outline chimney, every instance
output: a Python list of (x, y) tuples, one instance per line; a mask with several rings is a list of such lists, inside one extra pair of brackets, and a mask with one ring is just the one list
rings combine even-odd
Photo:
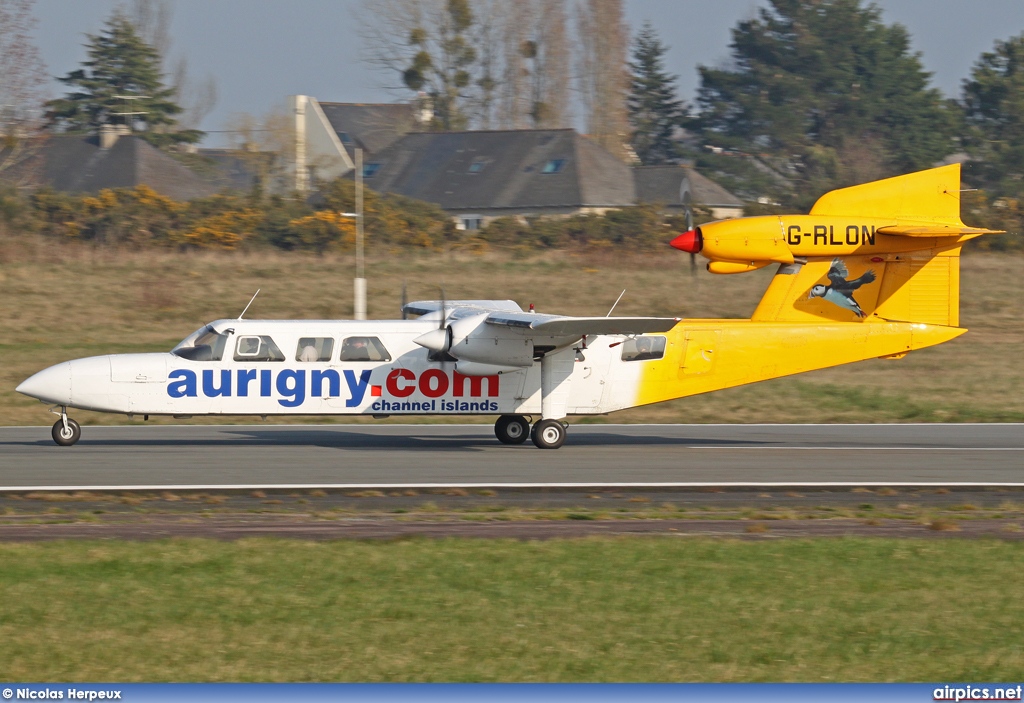
[(126, 125), (118, 125), (104, 124), (100, 126), (99, 139), (99, 144), (101, 149), (109, 149), (116, 143), (119, 137), (131, 133)]

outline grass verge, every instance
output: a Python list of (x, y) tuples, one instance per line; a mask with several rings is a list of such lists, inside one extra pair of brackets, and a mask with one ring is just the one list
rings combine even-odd
[(593, 538), (536, 542), (413, 539), (386, 543), (254, 540), (226, 543), (202, 540), (135, 543), (89, 541), (0, 545), (0, 678), (6, 680), (209, 681), (854, 681), (1013, 680), (1024, 667), (1018, 624), (1024, 619), (1024, 544), (959, 540), (936, 542), (866, 539), (764, 541), (753, 543), (711, 539)]

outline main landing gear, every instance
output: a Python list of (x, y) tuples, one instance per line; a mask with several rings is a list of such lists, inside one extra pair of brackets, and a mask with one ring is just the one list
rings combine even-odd
[(495, 435), (501, 443), (510, 445), (521, 444), (530, 436), (530, 425), (524, 416), (518, 415), (501, 415), (495, 423)]
[(543, 419), (535, 424), (531, 433), (531, 438), (536, 447), (543, 449), (556, 449), (563, 445), (566, 438), (566, 427), (561, 421), (550, 419)]
[(71, 446), (78, 442), (82, 433), (80, 425), (74, 420), (67, 417), (66, 408), (62, 406), (59, 414), (61, 418), (53, 425), (51, 433), (53, 439), (56, 444), (62, 446)]
[(524, 416), (518, 415), (504, 415), (499, 417), (495, 424), (495, 436), (504, 444), (510, 445), (523, 444), (528, 436), (538, 448), (547, 449), (558, 449), (566, 440), (566, 425), (557, 420), (543, 419), (535, 423), (531, 431), (530, 424)]

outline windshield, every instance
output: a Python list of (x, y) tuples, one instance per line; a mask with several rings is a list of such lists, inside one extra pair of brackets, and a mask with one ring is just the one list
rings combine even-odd
[(208, 324), (187, 337), (170, 351), (171, 353), (183, 358), (196, 361), (220, 361), (223, 355), (227, 340), (227, 335), (218, 333), (212, 326)]

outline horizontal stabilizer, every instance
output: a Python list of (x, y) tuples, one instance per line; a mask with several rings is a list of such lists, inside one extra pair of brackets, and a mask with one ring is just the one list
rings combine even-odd
[(1005, 231), (963, 226), (948, 226), (935, 224), (927, 225), (896, 225), (877, 228), (879, 233), (891, 235), (914, 237), (955, 237), (990, 234), (1001, 234)]
[[(836, 190), (825, 194), (816, 202), (811, 211), (811, 215), (862, 217), (894, 220), (897, 226), (907, 222), (920, 223), (936, 223), (954, 227), (963, 227), (960, 217), (960, 163), (940, 167)], [(937, 236), (930, 234), (922, 236)]]
[(505, 326), (534, 332), (540, 335), (558, 337), (613, 334), (626, 335), (665, 332), (671, 329), (680, 321), (676, 318), (632, 317), (579, 317), (557, 316), (532, 313), (493, 313), (485, 320), (488, 324)]

